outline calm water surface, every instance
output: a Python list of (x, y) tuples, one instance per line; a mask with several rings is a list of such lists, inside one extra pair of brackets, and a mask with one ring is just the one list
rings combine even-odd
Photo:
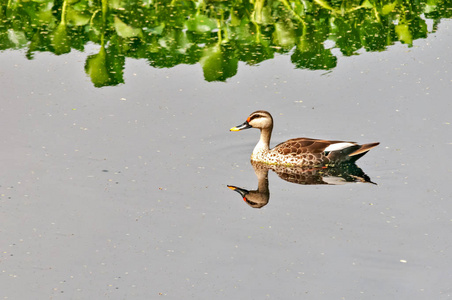
[[(237, 74), (225, 82), (206, 82), (200, 65), (179, 65), (170, 69), (150, 68), (144, 60), (126, 59), (123, 85), (96, 88), (84, 71), (86, 58), (99, 52), (99, 46), (90, 43), (83, 53), (75, 50), (59, 56), (45, 52), (35, 54), (33, 60), (26, 60), (24, 51), (7, 50), (0, 53), (1, 123), (0, 213), (3, 224), (0, 234), (0, 296), (4, 299), (158, 299), (364, 299), (449, 299), (452, 294), (451, 228), (452, 224), (452, 164), (449, 158), (452, 147), (452, 60), (451, 20), (443, 20), (435, 33), (414, 42), (412, 47), (397, 43), (386, 51), (343, 57), (337, 49), (332, 52), (339, 57), (335, 69), (311, 71), (295, 69), (288, 56), (276, 54), (275, 58), (252, 67), (239, 62)], [(226, 186), (233, 185), (252, 190), (257, 188), (258, 180), (248, 158), (258, 138), (258, 131), (229, 132), (229, 128), (242, 123), (251, 112), (260, 109), (271, 111), (275, 121), (272, 145), (297, 136), (382, 143), (357, 162), (376, 185), (358, 182), (331, 186), (294, 184), (280, 179), (273, 171), (269, 172), (270, 201), (262, 209), (253, 209)]]

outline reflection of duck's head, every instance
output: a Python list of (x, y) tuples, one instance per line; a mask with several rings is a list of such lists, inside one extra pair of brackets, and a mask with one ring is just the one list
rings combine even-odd
[(250, 191), (245, 189), (234, 186), (232, 186), (228, 185), (228, 188), (237, 192), (242, 196), (244, 201), (249, 205), (254, 208), (260, 208), (264, 206), (268, 203), (269, 199), (269, 195), (268, 188), (265, 192), (261, 192), (258, 190), (254, 190)]

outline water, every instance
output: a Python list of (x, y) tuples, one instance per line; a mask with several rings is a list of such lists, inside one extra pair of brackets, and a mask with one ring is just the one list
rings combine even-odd
[[(452, 78), (450, 64), (452, 40), (450, 20), (443, 20), (435, 33), (415, 41), (412, 48), (399, 44), (389, 47), (388, 51), (343, 58), (337, 50), (338, 62), (334, 69), (313, 71), (295, 69), (288, 56), (281, 55), (252, 67), (239, 62), (237, 74), (224, 82), (205, 82), (201, 65), (179, 65), (170, 69), (153, 69), (143, 60), (126, 59), (123, 85), (97, 88), (83, 71), (87, 57), (98, 52), (98, 46), (90, 44), (83, 53), (73, 50), (68, 54), (59, 56), (47, 53), (36, 53), (33, 60), (26, 60), (24, 51), (5, 51), (0, 54), (2, 102), (0, 117), (2, 130), (1, 153), (0, 213), (3, 224), (1, 232), (1, 297), (5, 299), (101, 299), (152, 299), (164, 296), (169, 299), (358, 299), (445, 299), (451, 297), (451, 236), (452, 164), (448, 156), (452, 146), (450, 97)], [(253, 191), (259, 182), (248, 159), (258, 138), (258, 131), (229, 132), (229, 128), (242, 123), (251, 112), (258, 109), (270, 110), (276, 120), (271, 145), (296, 137), (350, 140), (362, 143), (380, 141), (380, 145), (358, 161), (358, 165), (377, 185), (366, 183), (349, 183), (342, 185), (300, 185), (281, 180), (273, 171), (269, 172), (270, 203), (260, 209), (253, 209), (226, 185), (236, 185)]]

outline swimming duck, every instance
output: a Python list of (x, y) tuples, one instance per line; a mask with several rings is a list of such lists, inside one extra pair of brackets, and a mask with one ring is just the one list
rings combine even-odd
[(253, 151), (250, 160), (270, 164), (290, 166), (312, 167), (327, 166), (331, 166), (354, 162), (364, 155), (371, 149), (379, 145), (379, 142), (360, 145), (354, 142), (324, 140), (308, 138), (299, 138), (291, 139), (279, 144), (272, 149), (269, 146), (273, 125), (273, 119), (270, 113), (266, 111), (261, 110), (251, 113), (244, 123), (230, 129), (230, 131), (238, 131), (250, 128), (258, 128), (261, 132), (260, 139)]

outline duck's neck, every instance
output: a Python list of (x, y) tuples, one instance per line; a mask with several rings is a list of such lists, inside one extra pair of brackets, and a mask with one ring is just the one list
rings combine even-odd
[(268, 170), (269, 170), (266, 166), (266, 168), (255, 169), (255, 173), (258, 179), (258, 192), (266, 197), (268, 203), (269, 191), (268, 184), (269, 186), (268, 177)]
[(269, 151), (269, 147), (272, 130), (272, 127), (268, 128), (261, 129), (261, 133), (259, 142), (258, 142), (253, 151), (253, 156)]

